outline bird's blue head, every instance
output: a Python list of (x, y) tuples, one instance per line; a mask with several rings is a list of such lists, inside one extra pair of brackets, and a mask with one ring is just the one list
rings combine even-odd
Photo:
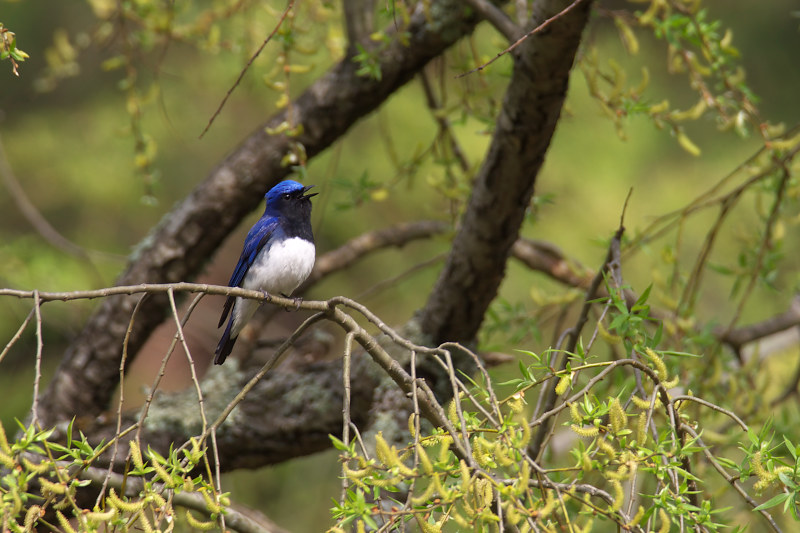
[[(310, 213), (310, 198), (318, 193), (304, 194), (314, 186), (305, 186), (293, 180), (285, 180), (276, 185), (266, 193), (266, 213), (271, 214), (284, 213), (288, 210), (298, 210), (302, 212)], [(295, 209), (290, 206), (297, 206)]]

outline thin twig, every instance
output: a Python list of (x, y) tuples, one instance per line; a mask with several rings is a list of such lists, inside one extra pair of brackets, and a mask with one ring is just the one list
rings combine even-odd
[[(709, 447), (704, 444), (699, 434), (692, 428), (686, 424), (681, 423), (681, 430), (685, 432), (696, 440), (701, 450), (711, 464), (724, 479), (735, 489), (751, 508), (755, 509), (759, 504), (743, 490), (739, 482), (732, 476), (725, 471), (724, 467), (719, 463), (711, 452)], [(767, 510), (761, 508), (759, 512), (773, 530), (777, 533), (782, 531), (778, 525)]]
[[(173, 337), (171, 343), (162, 359), (159, 369), (149, 390), (143, 406), (139, 414), (138, 427), (135, 439), (139, 443), (142, 429), (144, 426), (144, 420), (147, 416), (155, 395), (166, 372), (166, 367), (177, 344), (178, 340), (177, 332)], [(204, 293), (199, 293), (189, 306), (181, 325), (185, 325), (189, 317), (204, 295)]]
[(698, 397), (685, 395), (679, 395), (672, 398), (674, 403), (676, 404), (681, 401), (691, 401), (710, 408), (716, 411), (724, 414), (736, 422), (743, 431), (748, 432), (749, 428), (746, 423), (739, 418), (735, 413), (713, 403)]
[[(284, 342), (275, 352), (272, 356), (250, 380), (226, 407), (214, 422), (209, 426), (201, 437), (205, 439), (210, 432), (221, 426), (233, 410), (246, 396), (259, 381), (273, 368), (286, 352), (295, 342), (297, 338), (315, 323), (324, 318), (324, 313), (316, 313), (304, 321)], [(309, 302), (300, 302), (301, 307)]]
[(456, 383), (455, 369), (453, 364), (451, 355), (449, 350), (444, 350), (444, 355), (447, 366), (448, 373), (453, 393), (453, 401), (459, 421), (461, 431), (464, 444), (468, 453), (468, 462), (472, 468), (476, 468), (477, 464), (474, 459), (471, 445), (469, 432), (467, 428), (465, 419), (461, 403), (458, 385)]
[(174, 291), (170, 290), (168, 294), (170, 306), (177, 330), (176, 334), (179, 338), (189, 364), (192, 382), (195, 387), (198, 399), (199, 407), (202, 423), (202, 428), (205, 433), (207, 426), (207, 422), (204, 404), (204, 399), (192, 356), (184, 335), (180, 317), (179, 317), (174, 297)]
[(237, 88), (247, 71), (255, 60), (278, 31), (286, 17), (294, 5), (295, 0), (288, 0), (287, 5), (277, 23), (275, 27), (252, 56), (242, 70), (231, 88), (227, 92), (225, 96), (209, 120), (205, 128), (199, 136), (201, 139), (209, 129), (216, 118), (219, 114), (234, 90)]
[(561, 11), (546, 20), (515, 41), (514, 43), (487, 62), (467, 72), (457, 75), (456, 78), (461, 78), (478, 71), (481, 71), (498, 59), (513, 50), (528, 38), (536, 33), (537, 33), (545, 28), (557, 19), (563, 16), (576, 7), (583, 0), (574, 0), (571, 4)]
[(727, 330), (732, 330), (735, 326), (739, 319), (762, 270), (762, 266), (765, 260), (767, 249), (773, 246), (772, 237), (772, 233), (777, 221), (786, 191), (791, 178), (794, 174), (788, 170), (784, 165), (781, 179), (778, 185), (778, 190), (766, 221), (764, 225), (764, 235), (759, 246), (754, 267), (747, 285), (742, 294), (742, 296), (728, 325)]
[(31, 425), (38, 426), (38, 407), (39, 391), (41, 376), (41, 363), (43, 348), (42, 323), (41, 314), (41, 303), (38, 291), (34, 290), (34, 308), (36, 319), (36, 335), (37, 343), (35, 365), (35, 375), (33, 393)]
[[(567, 346), (561, 356), (560, 361), (556, 367), (557, 372), (563, 370), (566, 366), (570, 354), (575, 352), (581, 331), (588, 320), (589, 312), (596, 294), (604, 278), (605, 273), (614, 259), (619, 257), (619, 245), (624, 231), (624, 227), (621, 223), (611, 242), (606, 257), (586, 292), (583, 305), (575, 325), (569, 330)], [(538, 429), (529, 446), (530, 453), (533, 459), (538, 459), (539, 455), (543, 449), (543, 444), (551, 431), (552, 422), (548, 422)], [(555, 390), (557, 385), (555, 381), (548, 386), (542, 408), (547, 411), (553, 411), (557, 397)]]
[[(343, 417), (342, 440), (345, 446), (349, 446), (350, 431), (350, 427), (352, 423), (350, 415), (351, 401), (351, 383), (350, 378), (351, 368), (352, 346), (354, 334), (350, 332), (345, 335), (345, 342), (343, 358)], [(346, 501), (347, 490), (349, 485), (349, 479), (346, 472), (350, 458), (345, 458), (342, 462), (342, 485), (341, 504), (344, 505)]]
[[(425, 70), (420, 71), (420, 78), (427, 104), (433, 118), (438, 123), (441, 137), (449, 139), (450, 147), (459, 164), (461, 169), (465, 174), (469, 171), (470, 165), (458, 142), (449, 120), (442, 112), (442, 106), (437, 100)], [(472, 0), (475, 1), (486, 1), (484, 0)]]
[(32, 308), (25, 319), (16, 332), (5, 346), (2, 352), (0, 352), (0, 364), (13, 346), (21, 337), (24, 331), (31, 320), (36, 314), (36, 310)]
[(87, 250), (69, 240), (56, 230), (30, 200), (13, 171), (6, 155), (3, 144), (0, 138), (0, 175), (9, 194), (24, 217), (39, 234), (43, 238), (53, 246), (79, 258), (85, 261), (92, 269), (94, 274), (98, 279), (102, 279), (98, 270), (91, 261), (90, 254), (123, 261), (124, 256), (93, 250)]
[[(119, 397), (117, 407), (117, 425), (115, 435), (121, 434), (122, 413), (124, 402), (125, 367), (127, 362), (129, 341), (135, 320), (137, 314), (144, 298), (140, 298), (137, 302), (131, 314), (123, 342), (122, 353), (119, 368)], [(95, 507), (99, 508), (106, 491), (109, 479), (110, 479), (119, 449), (119, 438), (113, 439), (113, 448), (107, 471), (107, 475), (102, 485), (96, 501)], [(137, 424), (141, 427), (141, 421)]]

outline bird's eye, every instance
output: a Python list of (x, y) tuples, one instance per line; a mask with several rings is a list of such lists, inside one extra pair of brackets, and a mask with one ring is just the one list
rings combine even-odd
[(289, 200), (291, 196), (289, 193), (285, 193), (283, 196), (285, 200)]

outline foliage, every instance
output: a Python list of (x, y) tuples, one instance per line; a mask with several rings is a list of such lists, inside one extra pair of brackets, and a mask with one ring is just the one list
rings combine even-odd
[(30, 56), (28, 54), (17, 47), (17, 42), (16, 35), (7, 28), (0, 21), (0, 60), (9, 60), (11, 65), (14, 76), (19, 76), (18, 67), (18, 63), (23, 62)]
[[(201, 474), (197, 474), (198, 465), (210, 472), (205, 451), (196, 440), (191, 440), (185, 448), (173, 450), (167, 458), (150, 449), (144, 452), (135, 439), (130, 444), (130, 467), (123, 476), (106, 476), (107, 472), (95, 465), (103, 454), (117, 449), (118, 442), (91, 445), (82, 433), (74, 436), (74, 419), (66, 429), (66, 440), (62, 443), (49, 440), (54, 430), (40, 431), (33, 425), (26, 427), (20, 423), (23, 432), (10, 444), (0, 425), (0, 461), (8, 471), (0, 482), (2, 525), (4, 531), (32, 532), (48, 510), (55, 510), (59, 528), (67, 533), (97, 531), (113, 528), (138, 528), (145, 531), (172, 530), (176, 520), (184, 520), (192, 528), (203, 530), (211, 529), (215, 522), (230, 504), (227, 494), (222, 494)], [(84, 508), (76, 498), (76, 489), (94, 484), (102, 487), (93, 508)], [(190, 508), (200, 508), (211, 521), (196, 519)], [(184, 507), (184, 512), (179, 514), (175, 506)]]
[[(630, 358), (606, 360), (599, 347), (579, 346), (578, 352), (525, 353), (516, 378), (500, 384), (472, 382), (447, 409), (449, 419), (468, 445), (471, 455), (461, 458), (451, 446), (454, 436), (434, 427), (420, 433), (417, 414), (408, 421), (412, 440), (398, 448), (377, 434), (372, 457), (352, 443), (333, 440), (340, 451), (347, 492), (332, 510), (338, 521), (332, 531), (345, 531), (348, 526), (395, 529), (403, 522), (414, 521), (422, 531), (476, 530), (499, 531), (512, 526), (521, 531), (613, 531), (668, 531), (679, 524), (704, 531), (722, 531), (739, 524), (736, 510), (748, 505), (772, 525), (773, 518), (764, 511), (783, 505), (797, 521), (799, 475), (798, 446), (786, 436), (776, 444), (769, 422), (757, 433), (732, 412), (691, 392), (697, 381), (686, 377), (687, 361), (699, 361), (701, 356), (658, 347), (671, 343), (650, 313), (646, 292), (628, 309), (618, 290), (608, 286), (611, 296), (591, 338), (600, 338), (613, 346), (624, 346)], [(531, 450), (532, 434), (543, 431), (545, 444), (535, 456)], [(560, 399), (544, 413), (540, 406), (550, 390)], [(563, 431), (547, 424), (553, 418), (575, 435), (564, 444)], [(553, 361), (563, 356), (567, 364), (563, 370), (554, 369)], [(510, 384), (514, 389), (500, 400), (495, 393)], [(765, 493), (775, 495), (758, 506), (756, 497)], [(739, 493), (740, 503), (731, 502), (729, 492)], [(539, 390), (535, 409), (530, 409)]]

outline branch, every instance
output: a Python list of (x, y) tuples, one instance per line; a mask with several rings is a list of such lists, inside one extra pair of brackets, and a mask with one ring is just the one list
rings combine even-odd
[[(540, 24), (529, 31), (523, 36), (516, 39), (516, 32), (505, 36), (510, 40), (517, 39), (514, 43), (487, 62), (465, 73), (459, 75), (458, 78), (463, 77), (478, 71), (482, 70), (504, 55), (508, 54), (520, 45), (526, 40), (535, 34), (541, 31), (557, 19), (565, 15), (584, 0), (574, 0), (572, 3)], [(482, 3), (483, 0), (471, 0), (471, 2)], [(498, 27), (501, 32), (505, 33)], [(509, 23), (513, 24), (510, 20)]]
[(737, 352), (745, 345), (791, 328), (800, 326), (800, 295), (796, 295), (786, 311), (760, 322), (734, 329), (720, 326), (714, 329), (714, 333), (717, 338)]
[(509, 41), (516, 41), (521, 33), (521, 28), (516, 25), (501, 9), (487, 0), (467, 0), (466, 2), (503, 35)]
[(42, 237), (53, 246), (79, 258), (89, 264), (97, 278), (101, 278), (95, 266), (91, 263), (90, 254), (101, 255), (121, 260), (121, 256), (93, 250), (89, 251), (69, 240), (55, 229), (30, 200), (15, 175), (8, 161), (2, 141), (0, 141), (0, 176), (3, 180), (6, 189), (23, 216)]
[(514, 242), (511, 252), (514, 257), (531, 269), (545, 274), (556, 281), (571, 287), (586, 288), (590, 285), (594, 274), (591, 270), (581, 265), (578, 261), (566, 257), (561, 250), (551, 243), (520, 238)]
[(438, 221), (416, 221), (418, 222), (403, 223), (365, 233), (348, 241), (338, 248), (324, 254), (317, 258), (313, 271), (307, 280), (301, 286), (297, 293), (302, 293), (310, 286), (317, 283), (323, 278), (340, 270), (344, 270), (357, 261), (368, 254), (379, 249), (390, 247), (402, 247), (414, 240), (429, 238), (435, 235), (444, 233), (450, 228), (449, 224)]
[(287, 5), (277, 22), (273, 30), (265, 39), (240, 72), (232, 87), (228, 91), (210, 118), (207, 124), (199, 136), (202, 139), (216, 118), (221, 113), (222, 109), (233, 92), (238, 86), (246, 73), (252, 64), (271, 40), (280, 28), (286, 17), (293, 7), (295, 0), (288, 0)]
[(348, 41), (348, 56), (354, 55), (357, 51), (357, 44), (365, 45), (369, 40), (369, 36), (374, 32), (374, 12), (375, 0), (345, 0), (343, 4), (344, 18)]
[[(565, 254), (551, 243), (520, 238), (512, 245), (512, 256), (531, 269), (542, 273), (567, 286), (586, 289), (595, 275), (591, 270), (583, 266), (579, 262), (564, 255)], [(752, 324), (746, 325), (730, 330), (723, 326), (717, 326), (711, 331), (715, 338), (730, 347), (734, 352), (738, 352), (746, 345), (772, 336), (800, 325), (800, 295), (796, 295), (788, 309), (782, 313)], [(659, 320), (667, 320), (671, 315), (670, 311), (651, 307), (650, 316)], [(624, 288), (623, 293), (627, 306), (631, 307), (638, 299), (639, 295), (630, 289)], [(608, 297), (607, 290), (603, 287), (599, 287), (597, 297)], [(696, 325), (695, 330), (702, 331), (706, 325), (701, 323)]]
[[(205, 411), (197, 412), (197, 392), (190, 389), (175, 395), (159, 395), (149, 407), (150, 412), (143, 422), (143, 434), (150, 444), (161, 450), (168, 450), (172, 444), (202, 432), (205, 438), (214, 430), (219, 448), (225, 449), (220, 461), (224, 470), (268, 464), (311, 453), (329, 446), (328, 435), (338, 433), (341, 428), (341, 410), (342, 400), (340, 361), (310, 365), (301, 373), (270, 373), (271, 380), (262, 380), (295, 340), (290, 337), (254, 377), (220, 380), (221, 374), (213, 375), (203, 391)], [(35, 300), (36, 304), (49, 301), (65, 301), (145, 293), (149, 295), (180, 292), (215, 294), (262, 300), (288, 308), (299, 308), (318, 312), (319, 316), (338, 325), (356, 341), (380, 368), (406, 394), (416, 391), (421, 414), (436, 427), (444, 428), (453, 438), (453, 447), (461, 458), (470, 458), (466, 446), (456, 432), (430, 387), (424, 380), (415, 380), (387, 350), (342, 307), (362, 316), (402, 349), (429, 354), (445, 352), (415, 344), (394, 331), (363, 305), (344, 297), (337, 297), (324, 301), (301, 301), (241, 288), (203, 284), (177, 283), (173, 284), (145, 284), (76, 292), (46, 292), (0, 289), (0, 295)], [(354, 357), (351, 368), (354, 382), (360, 383), (363, 388), (354, 388), (350, 394), (356, 424), (364, 423), (372, 405), (373, 391), (378, 381), (374, 368), (360, 363), (364, 358)], [(102, 417), (84, 416), (80, 421), (88, 425), (80, 428), (85, 434), (111, 441), (122, 423)], [(288, 438), (275, 440), (276, 434), (297, 423), (301, 424)], [(121, 422), (129, 426), (139, 419), (135, 414)], [(205, 432), (205, 418), (217, 418)], [(237, 407), (233, 422), (224, 422)], [(226, 405), (225, 395), (236, 397)], [(312, 438), (306, 443), (301, 437), (307, 434)], [(253, 424), (267, 415), (263, 424)], [(265, 412), (267, 404), (273, 407)]]
[[(619, 261), (620, 242), (625, 228), (620, 224), (611, 242), (606, 256), (600, 268), (587, 289), (579, 317), (575, 325), (567, 333), (569, 341), (560, 357), (560, 361), (556, 367), (558, 371), (565, 369), (571, 353), (574, 353), (582, 330), (588, 320), (588, 313), (604, 278), (604, 273), (609, 269), (611, 264)], [(555, 420), (543, 418), (541, 426), (537, 431), (528, 447), (528, 452), (534, 460), (538, 460), (546, 438)], [(542, 409), (546, 412), (551, 412), (554, 408), (558, 396), (556, 392), (557, 384), (554, 379), (542, 392), (544, 400)]]
[[(475, 180), (470, 198), (445, 266), (421, 314), (424, 331), (437, 344), (445, 341), (472, 342), (504, 276), (505, 264), (518, 233), (533, 193), (535, 180), (549, 146), (566, 94), (570, 72), (583, 29), (588, 19), (590, 1), (583, 1), (577, 7), (548, 22), (550, 31), (534, 34), (517, 48), (512, 76), (486, 158)], [(564, 9), (564, 0), (537, 1), (532, 26), (538, 26), (538, 21), (549, 20)]]

